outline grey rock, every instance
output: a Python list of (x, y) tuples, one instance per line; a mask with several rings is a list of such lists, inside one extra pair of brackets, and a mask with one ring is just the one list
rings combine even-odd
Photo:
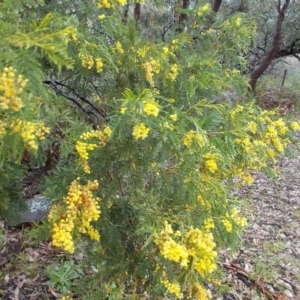
[(32, 198), (27, 200), (26, 199), (26, 203), (28, 207), (29, 208), (25, 211), (20, 213), (20, 217), (16, 220), (13, 221), (15, 222), (9, 221), (8, 224), (10, 226), (17, 226), (21, 225), (25, 223), (29, 223), (41, 221), (45, 220), (47, 217), (51, 206), (50, 199), (49, 197), (41, 195), (37, 195)]

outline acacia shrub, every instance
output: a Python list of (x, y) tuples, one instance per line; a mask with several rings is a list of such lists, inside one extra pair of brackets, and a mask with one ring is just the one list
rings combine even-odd
[[(89, 292), (81, 291), (85, 298), (97, 295), (121, 298), (125, 295), (138, 298), (146, 292), (152, 297), (182, 298), (185, 292), (192, 298), (209, 299), (209, 291), (204, 287), (209, 282), (217, 284), (220, 273), (218, 269), (218, 250), (222, 247), (234, 247), (238, 245), (240, 232), (246, 224), (246, 219), (240, 211), (241, 199), (232, 199), (228, 190), (235, 185), (232, 180), (238, 178), (241, 184), (251, 184), (253, 180), (250, 171), (266, 168), (282, 153), (291, 135), (298, 127), (297, 123), (286, 123), (273, 112), (262, 111), (253, 101), (233, 105), (213, 103), (217, 94), (234, 88), (239, 94), (246, 94), (247, 81), (233, 65), (245, 65), (241, 54), (250, 42), (254, 27), (239, 16), (224, 20), (218, 19), (216, 26), (220, 29), (210, 28), (203, 30), (200, 42), (196, 43), (188, 32), (175, 33), (165, 42), (152, 41), (140, 33), (134, 20), (121, 21), (122, 3), (116, 1), (113, 8), (110, 2), (103, 1), (98, 4), (100, 25), (107, 37), (97, 37), (97, 45), (84, 43), (78, 52), (78, 63), (93, 75), (95, 85), (99, 88), (98, 100), (106, 110), (107, 116), (97, 129), (83, 130), (75, 144), (78, 165), (83, 172), (80, 176), (76, 173), (65, 198), (52, 209), (49, 219), (53, 226), (52, 233), (53, 243), (72, 253), (76, 252), (76, 235), (85, 234), (94, 240), (88, 255), (90, 266), (96, 267), (96, 273), (92, 277), (102, 285)], [(205, 15), (210, 13), (209, 4), (198, 6), (190, 16), (200, 28), (205, 21)], [(78, 31), (78, 46), (83, 38)]]

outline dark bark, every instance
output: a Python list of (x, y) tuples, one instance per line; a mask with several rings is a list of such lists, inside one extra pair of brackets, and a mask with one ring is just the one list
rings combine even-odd
[(213, 2), (212, 0), (211, 7), (212, 13), (206, 16), (206, 22), (205, 27), (204, 29), (206, 30), (210, 28), (214, 22), (214, 16), (219, 10), (222, 3), (222, 0), (214, 0)]
[(289, 56), (291, 55), (295, 57), (300, 60), (300, 58), (298, 54), (300, 53), (300, 38), (298, 38), (294, 40), (288, 46), (281, 48), (276, 57), (277, 58), (283, 57), (285, 56)]
[(162, 34), (162, 41), (165, 42), (166, 42), (166, 38), (165, 37), (169, 29), (170, 30), (172, 28), (173, 22), (172, 20), (170, 23), (163, 27)]
[(214, 1), (212, 5), (212, 11), (216, 13), (217, 12), (218, 12), (222, 2), (222, 0), (214, 0)]
[(274, 27), (273, 37), (271, 49), (268, 51), (265, 57), (258, 66), (254, 69), (250, 75), (250, 80), (249, 84), (252, 91), (255, 91), (256, 87), (257, 81), (259, 78), (261, 76), (271, 63), (276, 57), (281, 47), (282, 40), (282, 36), (281, 31), (282, 25), (285, 15), (286, 10), (287, 10), (290, 3), (290, 0), (285, 0), (283, 5), (281, 7), (281, 2), (282, 1), (278, 0), (277, 7), (277, 12), (278, 12), (276, 20)]
[[(101, 125), (103, 120), (106, 120), (107, 116), (106, 112), (102, 109), (97, 108), (91, 101), (81, 96), (71, 87), (61, 82), (60, 82), (53, 80), (45, 80), (42, 82), (52, 87), (56, 94), (65, 98), (69, 100), (82, 110), (82, 111), (88, 115), (90, 121), (93, 125), (95, 130), (97, 126)], [(85, 105), (81, 104), (85, 102)]]
[[(183, 32), (185, 24), (185, 22), (187, 19), (187, 14), (183, 12), (181, 12), (179, 16), (178, 24), (179, 24), (177, 31), (178, 32)], [(183, 0), (182, 3), (182, 4), (181, 8), (183, 9), (187, 9), (189, 5), (189, 0)]]
[(123, 23), (126, 24), (128, 20), (129, 9), (129, 5), (128, 3), (125, 7), (124, 14), (122, 20)]
[[(253, 71), (260, 63), (268, 53), (267, 48), (267, 40), (270, 38), (269, 35), (265, 35), (264, 43), (265, 44), (259, 47), (257, 45), (256, 49), (250, 49), (249, 52), (251, 54), (252, 58), (249, 63), (248, 66), (248, 73)], [(300, 62), (300, 38), (296, 38), (284, 46), (283, 44), (275, 57), (275, 59), (279, 59), (288, 56), (293, 56), (299, 60)]]
[(134, 11), (134, 15), (136, 20), (139, 21), (141, 16), (141, 5), (140, 3), (136, 3), (135, 6)]

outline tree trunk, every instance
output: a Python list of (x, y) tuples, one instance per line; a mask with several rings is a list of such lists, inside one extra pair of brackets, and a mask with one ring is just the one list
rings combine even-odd
[[(186, 13), (181, 12), (179, 16), (178, 25), (177, 33), (178, 31), (179, 33), (184, 31), (185, 23), (186, 19), (187, 21), (187, 17)], [(183, 9), (187, 9), (189, 5), (189, 0), (183, 0), (182, 3), (182, 4), (181, 8)]]
[(282, 25), (285, 15), (285, 13), (289, 5), (290, 1), (291, 0), (285, 0), (284, 4), (281, 7), (281, 2), (282, 1), (278, 0), (277, 6), (277, 10), (278, 12), (276, 22), (274, 26), (273, 38), (272, 45), (271, 49), (268, 52), (266, 56), (258, 66), (254, 69), (250, 75), (250, 80), (249, 84), (252, 91), (255, 91), (256, 87), (257, 81), (259, 78), (264, 72), (266, 70), (273, 60), (277, 55), (280, 49), (282, 41), (282, 37), (281, 32)]
[(136, 3), (135, 5), (134, 12), (135, 19), (138, 21), (140, 20), (141, 12), (141, 5), (140, 3)]
[(211, 1), (211, 7), (212, 13), (206, 16), (206, 21), (205, 30), (209, 29), (212, 25), (214, 23), (214, 19), (213, 16), (217, 14), (219, 10), (222, 3), (222, 0), (215, 0)]
[(214, 0), (214, 1), (212, 5), (212, 11), (216, 13), (217, 12), (218, 12), (222, 2), (222, 0)]

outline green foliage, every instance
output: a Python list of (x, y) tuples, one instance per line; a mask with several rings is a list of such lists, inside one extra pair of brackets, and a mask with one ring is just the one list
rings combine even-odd
[(8, 42), (13, 45), (22, 49), (28, 49), (33, 48), (40, 49), (43, 56), (47, 57), (49, 61), (56, 65), (60, 70), (62, 66), (66, 66), (68, 68), (72, 68), (73, 60), (68, 56), (67, 49), (67, 44), (71, 36), (75, 34), (73, 27), (69, 26), (62, 29), (58, 29), (56, 25), (61, 23), (62, 21), (60, 17), (50, 13), (49, 12), (39, 23), (33, 22), (31, 26), (31, 32), (18, 32), (12, 35), (7, 38)]
[[(62, 262), (61, 268), (48, 268), (49, 284), (66, 295), (70, 290), (87, 299), (121, 299), (125, 295), (136, 299), (147, 293), (151, 298), (164, 297), (164, 299), (183, 298), (183, 293), (194, 299), (208, 299), (209, 291), (204, 288), (208, 282), (217, 285), (222, 275), (218, 269), (218, 251), (222, 247), (239, 247), (239, 235), (246, 222), (242, 212), (242, 200), (232, 198), (229, 189), (241, 184), (252, 184), (251, 171), (266, 168), (282, 153), (294, 131), (300, 128), (296, 122), (286, 123), (273, 112), (262, 111), (247, 95), (248, 80), (242, 75), (247, 62), (243, 59), (255, 29), (255, 24), (243, 18), (243, 15), (220, 16), (209, 22), (212, 13), (207, 1), (200, 1), (193, 9), (178, 11), (162, 1), (157, 1), (162, 14), (156, 19), (157, 26), (165, 27), (168, 20), (160, 16), (169, 15), (177, 19), (178, 13), (187, 13), (186, 31), (174, 25), (161, 40), (157, 36), (157, 27), (147, 35), (143, 20), (139, 24), (132, 14), (134, 3), (124, 6), (126, 1), (101, 1), (96, 5), (79, 1), (70, 4), (70, 7), (21, 0), (19, 10), (14, 10), (9, 4), (1, 4), (7, 15), (1, 14), (3, 41), (1, 47), (8, 54), (0, 61), (3, 82), (0, 90), (1, 93), (0, 112), (3, 119), (0, 124), (0, 155), (4, 166), (14, 149), (13, 157), (20, 160), (25, 149), (35, 155), (30, 164), (37, 166), (43, 164), (58, 144), (60, 157), (47, 176), (44, 192), (52, 197), (54, 204), (49, 215), (53, 245), (73, 254), (79, 249), (76, 242), (87, 235), (87, 268), (96, 269), (84, 279), (86, 284), (84, 291), (80, 286), (72, 285), (71, 279), (78, 279), (83, 274), (77, 270), (73, 262)], [(220, 103), (217, 100), (222, 93), (235, 93), (241, 103)], [(25, 14), (16, 33), (11, 31), (8, 25)], [(21, 2), (31, 7), (31, 13), (22, 9)], [(20, 82), (28, 78), (23, 90), (18, 90)], [(156, 17), (148, 10), (150, 21)], [(17, 95), (19, 101), (13, 105)], [(18, 82), (19, 75), (24, 74)]]
[(24, 173), (20, 166), (10, 161), (5, 162), (7, 163), (1, 165), (0, 172), (0, 179), (1, 177), (0, 186), (0, 219), (6, 218), (9, 221), (15, 221), (19, 213), (27, 208), (26, 204), (21, 197), (21, 193), (22, 185), (21, 181)]
[(76, 285), (76, 279), (77, 279), (83, 275), (83, 273), (80, 269), (78, 265), (75, 264), (73, 260), (69, 260), (71, 261), (62, 261), (60, 265), (59, 266), (53, 265), (49, 266), (46, 271), (46, 274), (48, 278), (47, 285), (64, 294), (64, 295), (68, 295), (73, 286)]

